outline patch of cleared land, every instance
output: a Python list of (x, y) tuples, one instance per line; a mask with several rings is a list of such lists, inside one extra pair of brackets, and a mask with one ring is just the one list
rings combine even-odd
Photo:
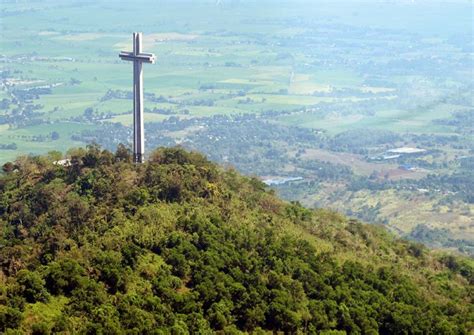
[(397, 164), (379, 163), (373, 163), (365, 161), (362, 156), (350, 153), (334, 152), (326, 150), (318, 149), (307, 149), (301, 156), (302, 159), (306, 159), (310, 160), (314, 159), (328, 162), (336, 164), (340, 164), (348, 166), (352, 168), (356, 174), (364, 175), (368, 176), (375, 171), (383, 174), (383, 173), (397, 168)]
[(454, 238), (472, 240), (474, 239), (474, 220), (472, 219), (474, 212), (474, 205), (456, 202), (448, 205), (439, 205), (444, 195), (440, 194), (427, 195), (422, 192), (415, 194), (409, 192), (392, 190), (374, 191), (365, 190), (354, 193), (339, 193), (335, 199), (332, 195), (339, 189), (332, 185), (322, 184), (320, 192), (314, 195), (306, 197), (301, 201), (307, 205), (321, 207), (327, 207), (344, 212), (346, 208), (350, 208), (355, 212), (360, 211), (364, 208), (380, 207), (377, 217), (379, 222), (383, 222), (384, 219), (390, 217), (390, 222), (389, 226), (399, 232), (406, 233), (410, 233), (418, 224), (422, 223), (427, 224), (429, 228), (447, 229), (452, 233)]

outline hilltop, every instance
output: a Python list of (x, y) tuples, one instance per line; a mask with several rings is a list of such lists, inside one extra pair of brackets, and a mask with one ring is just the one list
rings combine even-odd
[(361, 223), (327, 210), (309, 210), (299, 204), (282, 201), (258, 179), (245, 177), (231, 169), (223, 169), (199, 154), (178, 148), (156, 149), (144, 165), (132, 165), (130, 153), (121, 145), (114, 154), (93, 145), (85, 149), (71, 150), (66, 161), (56, 153), (33, 157), (20, 157), (14, 162), (5, 164), (0, 179), (0, 331), (7, 334), (28, 333), (152, 334), (269, 333), (280, 330), (286, 333), (367, 334), (427, 333), (442, 334), (469, 334), (473, 324), (472, 285), (474, 281), (472, 260), (430, 251), (421, 245), (398, 239), (380, 227)]

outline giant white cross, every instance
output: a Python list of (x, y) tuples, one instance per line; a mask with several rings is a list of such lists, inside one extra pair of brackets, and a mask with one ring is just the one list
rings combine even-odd
[(124, 51), (120, 52), (119, 56), (122, 60), (133, 61), (133, 107), (134, 105), (133, 114), (133, 127), (134, 131), (133, 146), (133, 155), (135, 163), (143, 163), (144, 159), (144, 132), (143, 87), (143, 76), (142, 63), (155, 63), (155, 55), (151, 53), (142, 53), (142, 33), (135, 32), (133, 35), (133, 52), (128, 52)]

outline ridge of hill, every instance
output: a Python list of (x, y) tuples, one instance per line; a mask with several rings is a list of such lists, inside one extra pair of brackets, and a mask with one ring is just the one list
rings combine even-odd
[(156, 149), (146, 164), (134, 165), (128, 150), (120, 145), (114, 154), (93, 145), (68, 152), (68, 160), (58, 164), (61, 158), (56, 152), (45, 156), (23, 157), (4, 165), (0, 183), (0, 332), (7, 334), (29, 333), (96, 334), (232, 334), (249, 333), (262, 334), (280, 331), (287, 333), (360, 334), (409, 334), (413, 333), (468, 334), (473, 328), (472, 285), (474, 281), (474, 267), (471, 259), (430, 251), (421, 245), (398, 239), (380, 227), (361, 223), (323, 209), (309, 210), (296, 203), (283, 202), (258, 179), (245, 177), (231, 169), (225, 170), (198, 154), (178, 148)]

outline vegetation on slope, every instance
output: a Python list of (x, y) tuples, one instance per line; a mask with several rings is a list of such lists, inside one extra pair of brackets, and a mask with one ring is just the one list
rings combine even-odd
[(305, 209), (298, 204), (282, 202), (258, 180), (244, 177), (232, 170), (224, 171), (200, 155), (177, 148), (156, 150), (144, 165), (132, 165), (129, 152), (121, 145), (114, 154), (94, 146), (69, 152), (69, 164), (57, 164), (57, 155), (23, 158), (5, 165), (0, 181), (0, 331), (9, 334), (23, 333), (158, 334), (264, 333), (274, 331), (289, 333), (338, 333), (390, 334), (405, 333), (468, 334), (472, 328), (473, 308), (471, 303), (473, 268), (471, 260), (431, 253), (419, 245), (396, 239), (381, 228), (349, 220), (329, 211)]

